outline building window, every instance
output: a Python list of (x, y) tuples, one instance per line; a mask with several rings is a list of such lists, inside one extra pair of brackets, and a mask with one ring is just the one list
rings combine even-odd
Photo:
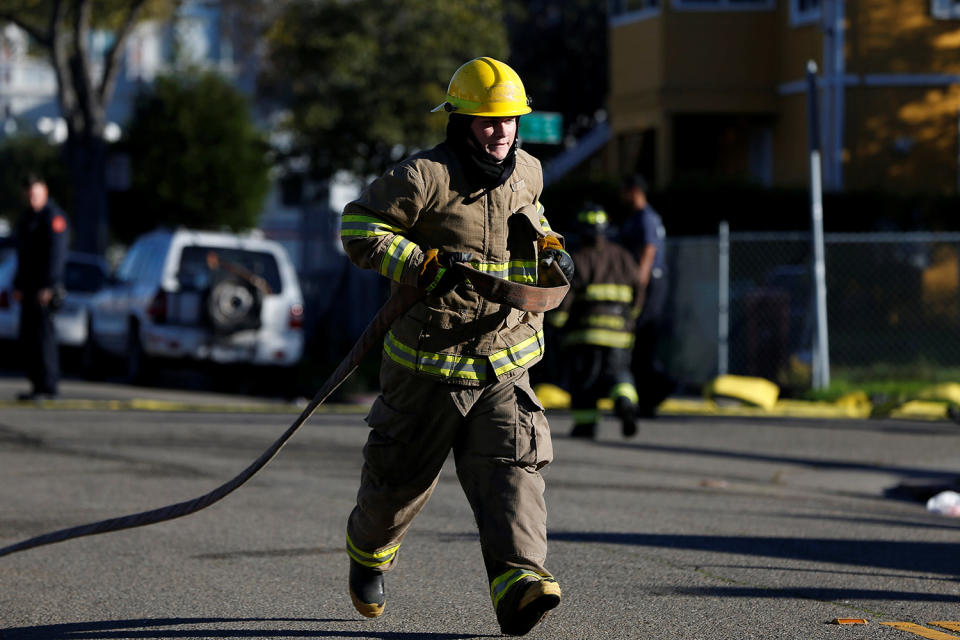
[(775, 8), (775, 0), (672, 0), (673, 8), (681, 10), (766, 10)]
[(941, 19), (955, 19), (960, 18), (960, 0), (931, 0), (931, 11), (934, 18)]
[(633, 22), (660, 14), (661, 0), (609, 0), (609, 19), (612, 26), (629, 22)]
[(791, 25), (796, 26), (818, 23), (821, 18), (821, 8), (822, 0), (791, 0), (790, 5), (790, 11)]

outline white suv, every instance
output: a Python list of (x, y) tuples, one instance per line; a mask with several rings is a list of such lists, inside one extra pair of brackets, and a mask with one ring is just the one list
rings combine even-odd
[(223, 364), (269, 365), (291, 371), (303, 353), (303, 300), (295, 269), (282, 246), (257, 234), (246, 235), (179, 229), (153, 231), (138, 238), (125, 256), (110, 284), (94, 296), (89, 305), (89, 330), (84, 352), (85, 369), (94, 373), (103, 353), (124, 357), (128, 379), (137, 383), (146, 380), (155, 358), (199, 360)]

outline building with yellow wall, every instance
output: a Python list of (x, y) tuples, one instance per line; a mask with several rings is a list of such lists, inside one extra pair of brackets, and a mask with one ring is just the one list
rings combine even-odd
[(960, 177), (960, 0), (612, 0), (610, 4), (610, 71), (609, 120), (612, 134), (603, 161), (618, 172), (641, 171), (660, 187), (693, 177), (746, 182), (778, 187), (800, 187), (809, 180), (809, 162), (806, 64), (816, 61), (824, 188), (828, 190), (890, 189), (904, 193), (919, 192), (957, 194)]

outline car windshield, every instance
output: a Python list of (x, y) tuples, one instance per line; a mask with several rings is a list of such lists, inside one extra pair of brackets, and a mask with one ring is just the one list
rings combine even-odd
[(210, 272), (218, 266), (233, 264), (265, 280), (272, 293), (276, 294), (282, 292), (282, 284), (276, 259), (271, 253), (247, 250), (193, 245), (183, 248), (178, 276), (181, 285), (194, 286), (202, 286), (210, 281)]
[(93, 293), (99, 290), (104, 286), (105, 280), (105, 273), (101, 268), (93, 264), (80, 262), (68, 261), (65, 266), (64, 277), (64, 285), (67, 291), (82, 293)]

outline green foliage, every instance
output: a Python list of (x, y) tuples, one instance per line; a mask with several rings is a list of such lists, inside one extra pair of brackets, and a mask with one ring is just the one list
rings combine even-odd
[(70, 183), (66, 168), (62, 160), (60, 147), (52, 145), (43, 137), (30, 135), (19, 135), (4, 139), (0, 146), (0, 215), (13, 224), (26, 206), (22, 182), (27, 174), (34, 173), (42, 175), (49, 186), (51, 197), (61, 205), (67, 207), (71, 201)]
[(298, 145), (310, 155), (315, 176), (324, 177), (339, 169), (348, 169), (363, 175), (378, 174), (414, 149), (432, 145), (441, 140), (447, 117), (428, 112), (443, 100), (450, 77), (460, 65), (480, 55), (505, 59), (508, 49), (500, 0), (466, 0), (458, 2), (439, 0), (292, 0), (268, 33), (271, 68), (265, 80), (291, 107), (290, 129), (296, 134)]
[(242, 230), (254, 226), (269, 186), (265, 142), (252, 123), (246, 99), (224, 79), (212, 72), (158, 78), (153, 88), (138, 96), (123, 146), (130, 155), (132, 182), (127, 207), (112, 214), (114, 231), (122, 240), (159, 225)]

